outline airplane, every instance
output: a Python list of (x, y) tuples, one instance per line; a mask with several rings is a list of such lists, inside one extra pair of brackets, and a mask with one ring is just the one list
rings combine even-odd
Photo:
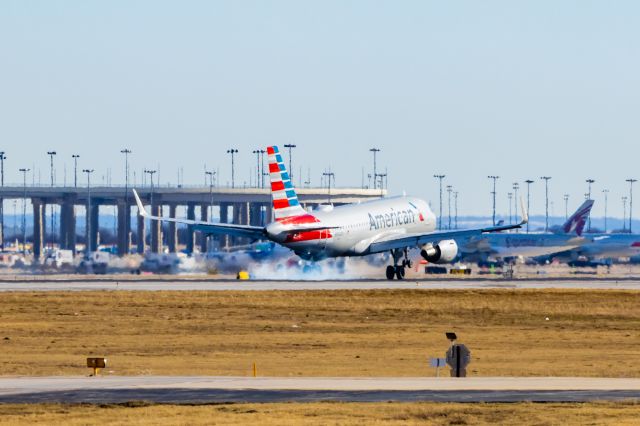
[(594, 203), (594, 200), (586, 200), (566, 221), (555, 233), (532, 233), (528, 234), (512, 233), (495, 233), (470, 237), (460, 241), (459, 247), (461, 260), (465, 261), (486, 262), (492, 259), (507, 259), (519, 257), (530, 258), (549, 255), (577, 248), (591, 243), (591, 239), (582, 236), (585, 224)]
[(209, 222), (149, 215), (134, 188), (133, 193), (141, 216), (151, 219), (192, 225), (195, 229), (211, 234), (224, 234), (272, 241), (291, 249), (303, 260), (315, 261), (331, 257), (364, 256), (376, 253), (390, 252), (393, 264), (386, 267), (386, 279), (404, 279), (406, 267), (412, 267), (408, 253), (410, 248), (420, 248), (420, 254), (427, 262), (440, 264), (452, 262), (459, 254), (456, 239), (519, 228), (529, 220), (521, 198), (523, 216), (521, 223), (471, 229), (436, 231), (436, 216), (424, 200), (403, 195), (334, 207), (330, 205), (308, 212), (301, 206), (277, 146), (270, 146), (266, 149), (268, 154), (274, 221), (263, 227), (259, 226)]
[(624, 258), (629, 258), (640, 255), (640, 235), (636, 234), (600, 234), (589, 234), (590, 241), (585, 244), (575, 248), (555, 254), (552, 258), (560, 261), (573, 262), (586, 260), (588, 264), (599, 264), (601, 260), (610, 263), (615, 259)]

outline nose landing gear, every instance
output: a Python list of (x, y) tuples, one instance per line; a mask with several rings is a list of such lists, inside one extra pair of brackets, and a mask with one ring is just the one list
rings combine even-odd
[[(404, 279), (405, 275), (405, 267), (411, 268), (412, 263), (408, 257), (408, 248), (403, 249), (395, 249), (391, 250), (391, 253), (393, 261), (393, 265), (389, 265), (386, 269), (386, 278), (389, 280), (393, 280), (395, 276), (395, 278), (399, 280)], [(401, 262), (399, 261), (404, 257)]]

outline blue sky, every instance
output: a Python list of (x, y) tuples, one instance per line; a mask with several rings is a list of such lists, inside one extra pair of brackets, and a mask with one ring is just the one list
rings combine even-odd
[(500, 175), (498, 209), (507, 213), (507, 194), (513, 182), (532, 178), (532, 212), (544, 212), (544, 184), (537, 179), (543, 175), (553, 176), (550, 187), (556, 214), (563, 214), (563, 194), (570, 194), (573, 209), (584, 198), (586, 178), (594, 178), (595, 216), (603, 215), (602, 188), (610, 189), (609, 214), (622, 215), (621, 197), (629, 191), (624, 179), (637, 176), (640, 97), (640, 3), (629, 1), (481, 1), (432, 2), (426, 1), (183, 1), (3, 1), (0, 16), (0, 146), (8, 153), (6, 181), (17, 182), (19, 167), (36, 167), (45, 182), (48, 171), (47, 150), (57, 150), (57, 180), (63, 182), (65, 163), (69, 182), (73, 153), (81, 154), (81, 167), (95, 168), (99, 177), (110, 173), (115, 182), (123, 179), (121, 147), (132, 148), (132, 169), (160, 168), (161, 183), (175, 182), (182, 166), (186, 184), (203, 182), (203, 164), (219, 170), (222, 184), (231, 179), (227, 148), (238, 148), (238, 181), (247, 181), (255, 160), (250, 151), (271, 144), (296, 143), (294, 163), (318, 185), (321, 172), (331, 166), (339, 186), (360, 185), (363, 166), (370, 173), (372, 145), (382, 149), (378, 163), (388, 171), (390, 192), (407, 192), (437, 203), (436, 173), (443, 173), (460, 194), (460, 213), (488, 215), (491, 211), (489, 174)]

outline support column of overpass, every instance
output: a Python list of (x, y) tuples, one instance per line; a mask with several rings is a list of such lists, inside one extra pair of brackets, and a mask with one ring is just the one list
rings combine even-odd
[(125, 203), (125, 199), (117, 202), (117, 223), (118, 221), (117, 238), (118, 254), (121, 256), (129, 254), (131, 243), (131, 203)]
[[(220, 223), (229, 223), (229, 203), (220, 203), (219, 207), (220, 211)], [(218, 238), (219, 238), (219, 244), (221, 249), (228, 247), (230, 242), (228, 235), (221, 234)]]
[[(232, 206), (232, 223), (235, 224), (240, 224), (242, 215), (241, 214), (241, 207), (242, 203), (234, 203), (230, 206)], [(239, 244), (240, 244), (240, 238), (238, 237), (229, 237), (229, 242), (230, 246), (235, 246)]]
[(61, 205), (60, 224), (60, 247), (63, 249), (71, 250), (75, 256), (76, 250), (76, 227), (75, 204), (75, 196), (71, 195), (66, 195)]
[(43, 211), (44, 205), (41, 199), (32, 199), (33, 211), (33, 254), (35, 259), (40, 259), (43, 253), (43, 234), (44, 230), (43, 225)]
[(145, 224), (146, 222), (144, 217), (140, 215), (137, 215), (137, 253), (144, 254), (146, 247), (145, 240), (146, 242), (146, 228)]
[(130, 207), (123, 201), (118, 201), (117, 208), (117, 245), (119, 257), (128, 254), (129, 250), (129, 235), (128, 231), (129, 227), (127, 225), (130, 220), (130, 213), (131, 215)]
[[(236, 203), (234, 207), (237, 206), (238, 208), (238, 218), (236, 223), (243, 225), (250, 225), (250, 202), (242, 202), (240, 203)], [(235, 244), (246, 244), (250, 242), (249, 238), (241, 237), (237, 237), (235, 240)]]
[(251, 203), (250, 206), (250, 225), (255, 226), (262, 226), (262, 209), (263, 205), (260, 203)]
[(265, 206), (265, 215), (264, 217), (265, 225), (270, 223), (274, 221), (272, 203), (266, 203)]
[[(209, 236), (202, 232), (200, 232), (200, 253), (206, 253), (208, 247), (207, 243), (210, 236)], [(202, 204), (200, 207), (200, 220), (204, 222), (208, 222), (208, 216), (209, 204)]]
[[(192, 254), (194, 250), (195, 242), (194, 227), (191, 225), (187, 225), (187, 236), (186, 247), (187, 253)], [(195, 203), (187, 203), (187, 220), (195, 220), (195, 207), (196, 207)]]
[[(168, 249), (170, 253), (177, 253), (177, 243), (178, 239), (177, 234), (177, 224), (174, 222), (168, 222), (168, 232), (167, 241)], [(169, 204), (169, 216), (172, 218), (176, 218), (177, 204)]]
[[(151, 220), (150, 226), (151, 240), (151, 251), (154, 253), (160, 253), (162, 244), (162, 225), (161, 221), (157, 220)], [(151, 216), (161, 216), (161, 204), (154, 202), (151, 207)]]
[(91, 244), (90, 251), (96, 251), (100, 243), (99, 238), (99, 215), (100, 205), (98, 202), (92, 203), (88, 220), (89, 219), (91, 222), (90, 228), (91, 234)]

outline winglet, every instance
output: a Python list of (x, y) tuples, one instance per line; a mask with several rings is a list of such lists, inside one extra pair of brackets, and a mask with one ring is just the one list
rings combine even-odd
[(146, 210), (145, 210), (141, 200), (136, 190), (132, 188), (132, 192), (133, 192), (136, 203), (138, 207), (139, 213), (142, 217), (146, 217), (148, 215), (147, 214)]
[(526, 210), (525, 205), (522, 197), (520, 197), (520, 201), (522, 214), (522, 220), (520, 224), (520, 225), (524, 225), (528, 223), (529, 219), (529, 217), (527, 209)]

